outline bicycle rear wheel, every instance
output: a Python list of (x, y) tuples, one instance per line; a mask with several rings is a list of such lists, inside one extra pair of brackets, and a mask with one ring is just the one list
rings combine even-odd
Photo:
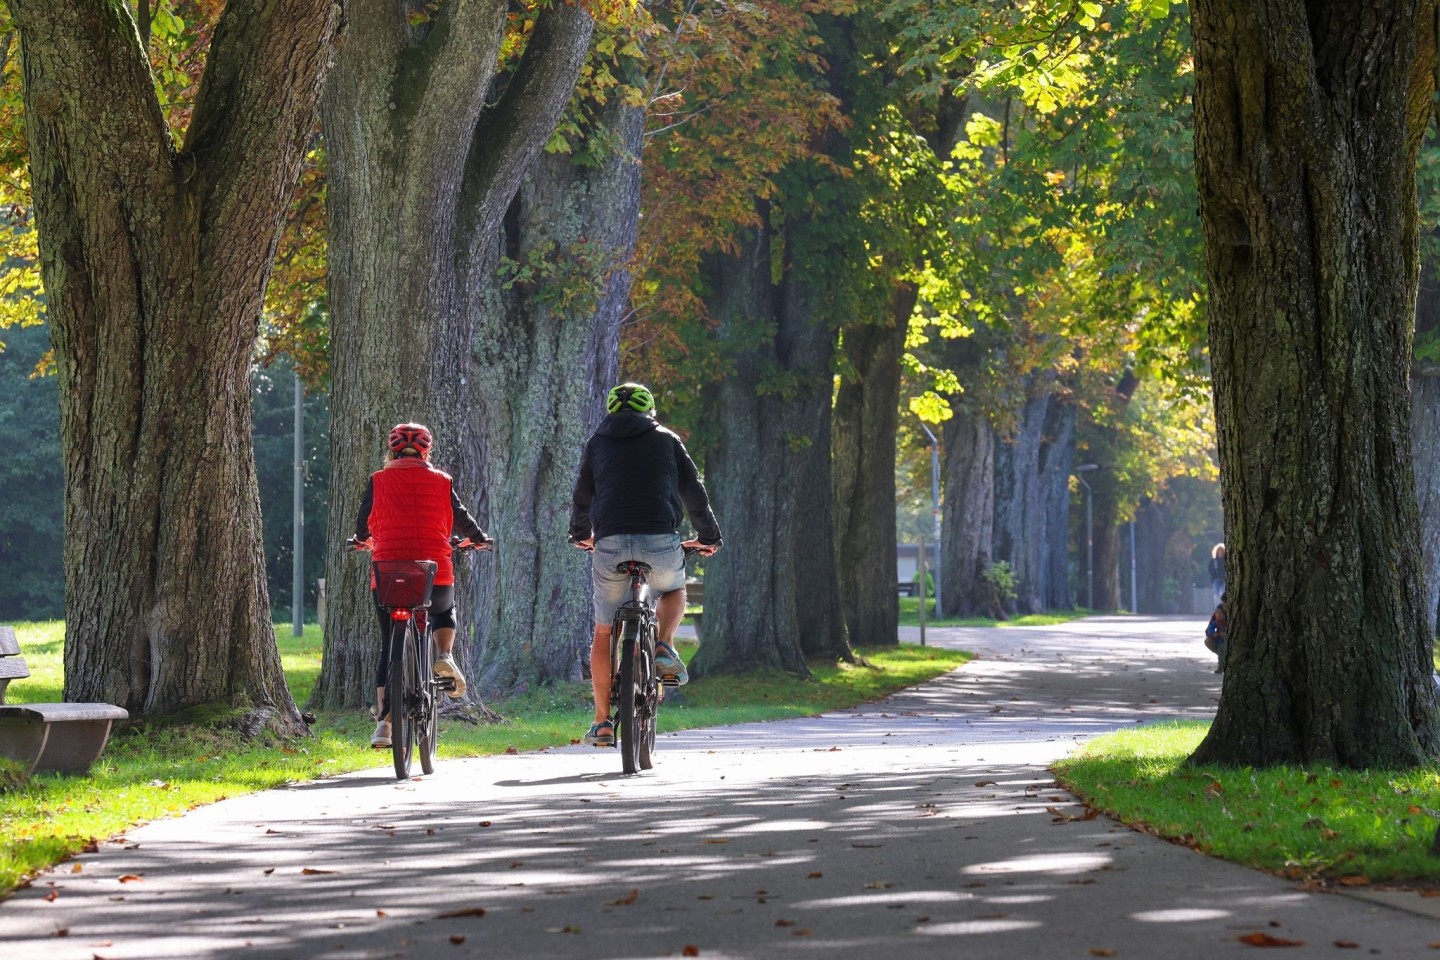
[(628, 775), (640, 771), (640, 746), (644, 738), (643, 719), (643, 689), (640, 683), (643, 666), (640, 650), (640, 623), (631, 620), (624, 622), (621, 638), (621, 657), (617, 703), (617, 733), (621, 750), (623, 772)]
[(656, 728), (660, 698), (660, 684), (655, 666), (654, 653), (655, 648), (654, 625), (650, 623), (646, 625), (640, 646), (642, 702), (642, 732), (639, 742), (639, 766), (645, 770), (652, 769), (656, 738)]
[(419, 757), (423, 774), (433, 774), (438, 738), (437, 707), (439, 692), (433, 675), (434, 649), (434, 640), (427, 629), (425, 639), (418, 644), (420, 654), (417, 664), (417, 690), (419, 694), (416, 727)]
[(415, 732), (412, 711), (416, 691), (413, 678), (416, 652), (415, 633), (412, 620), (396, 625), (399, 632), (398, 647), (392, 646), (392, 657), (390, 662), (387, 689), (392, 727), (392, 753), (396, 777), (403, 780), (410, 776)]

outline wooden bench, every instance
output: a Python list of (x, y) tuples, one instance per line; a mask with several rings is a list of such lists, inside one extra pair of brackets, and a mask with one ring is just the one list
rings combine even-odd
[(27, 771), (86, 772), (104, 750), (113, 721), (128, 718), (128, 711), (118, 706), (100, 703), (60, 703), (4, 704), (4, 695), (10, 681), (30, 676), (13, 630), (10, 626), (0, 626), (0, 756), (20, 763)]

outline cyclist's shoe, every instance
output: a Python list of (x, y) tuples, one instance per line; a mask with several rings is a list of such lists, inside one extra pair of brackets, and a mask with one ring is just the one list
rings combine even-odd
[(434, 674), (438, 677), (453, 680), (453, 689), (447, 691), (450, 698), (460, 698), (464, 696), (467, 686), (465, 678), (455, 661), (451, 653), (444, 653), (439, 656), (434, 665)]
[(593, 724), (583, 738), (584, 744), (595, 747), (615, 747), (615, 740), (614, 725), (612, 721), (607, 719)]
[(656, 644), (655, 665), (656, 672), (663, 683), (677, 686), (686, 684), (688, 680), (688, 673), (684, 663), (674, 648), (669, 644), (661, 642)]
[(379, 720), (371, 739), (371, 746), (374, 748), (389, 748), (392, 744), (391, 723), (387, 720)]

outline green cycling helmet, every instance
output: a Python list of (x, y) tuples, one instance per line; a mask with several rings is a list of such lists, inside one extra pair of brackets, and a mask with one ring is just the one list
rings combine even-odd
[(638, 413), (648, 413), (653, 411), (655, 407), (654, 397), (648, 388), (638, 383), (627, 382), (614, 387), (607, 393), (606, 406), (607, 412), (614, 414), (628, 409)]

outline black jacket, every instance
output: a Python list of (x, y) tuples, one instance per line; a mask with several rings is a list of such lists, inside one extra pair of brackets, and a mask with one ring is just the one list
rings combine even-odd
[(579, 540), (623, 534), (679, 534), (686, 510), (702, 544), (721, 544), (721, 533), (695, 466), (679, 437), (648, 415), (629, 412), (607, 415), (586, 445), (572, 499), (570, 539)]

